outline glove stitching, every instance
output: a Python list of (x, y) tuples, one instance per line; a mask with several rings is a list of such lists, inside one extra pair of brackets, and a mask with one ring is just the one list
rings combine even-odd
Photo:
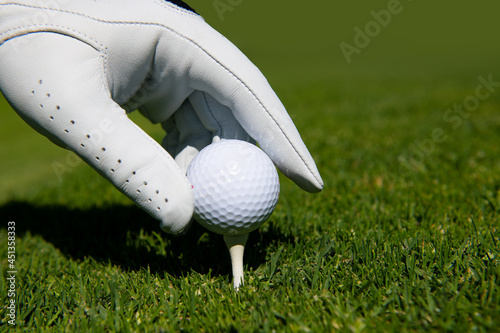
[[(132, 25), (155, 26), (161, 27), (179, 37), (184, 39), (193, 45), (198, 48), (219, 65), (223, 69), (236, 79), (250, 94), (258, 103), (262, 107), (269, 117), (276, 125), (297, 155), (309, 171), (312, 176), (319, 182), (321, 181), (306, 162), (302, 156), (291, 143), (291, 141), (279, 125), (275, 118), (271, 114), (260, 99), (256, 95), (243, 81), (193, 40), (173, 29), (160, 23), (152, 22), (115, 21), (104, 20), (80, 13), (76, 12), (57, 9), (40, 7), (25, 5), (18, 5), (21, 6), (31, 8), (41, 8), (66, 13), (72, 14), (90, 19), (107, 24), (111, 24), (124, 25), (128, 24)], [(189, 13), (184, 13), (196, 17), (202, 17), (200, 15)], [(2, 41), (2, 36), (7, 33), (2, 33), (0, 36), (0, 44)], [(53, 26), (58, 27), (60, 26), (45, 24), (44, 26)], [(78, 32), (66, 27), (69, 31)], [(181, 10), (181, 8), (176, 8), (176, 10)]]
[[(109, 21), (97, 18), (93, 16), (79, 12), (57, 8), (53, 8), (44, 6), (40, 6), (23, 4), (8, 3), (6, 4), (0, 4), (0, 7), (5, 6), (14, 6), (35, 9), (47, 10), (52, 11), (76, 15), (100, 21), (109, 23), (114, 21)], [(184, 16), (188, 15), (194, 18), (200, 18), (204, 21), (203, 17), (196, 13), (187, 10), (166, 2), (165, 3), (155, 0), (154, 4), (158, 5), (163, 8), (169, 10), (173, 10)], [(160, 25), (160, 23), (156, 23)]]
[[(39, 32), (44, 32), (40, 30), (31, 30), (25, 31), (20, 34), (15, 34), (16, 31), (27, 29), (44, 28), (52, 28), (55, 30), (46, 30), (45, 32), (51, 32), (58, 33), (71, 32), (77, 36), (69, 35), (72, 37), (83, 37), (81, 41), (85, 42), (95, 49), (100, 52), (104, 49), (106, 49), (103, 44), (82, 32), (73, 29), (68, 27), (54, 24), (32, 24), (30, 25), (19, 26), (10, 29), (0, 34), (0, 45), (6, 41), (19, 36), (31, 34)], [(12, 36), (4, 39), (4, 35), (14, 34)], [(57, 28), (61, 29), (61, 31), (55, 29)], [(88, 41), (92, 42), (94, 43), (89, 43)], [(84, 39), (89, 39), (87, 41)]]
[[(108, 58), (106, 52), (107, 48), (103, 44), (82, 32), (65, 26), (50, 24), (37, 24), (35, 25), (30, 25), (18, 26), (0, 34), (0, 46), (6, 41), (18, 36), (27, 35), (42, 32), (36, 28), (45, 28), (47, 32), (57, 33), (75, 38), (90, 46), (99, 52), (99, 56), (102, 60), (103, 64), (103, 78), (102, 76), (103, 87), (106, 92), (110, 90), (108, 85), (107, 76), (108, 72), (107, 68)], [(16, 31), (22, 31), (29, 28), (29, 31), (25, 31), (20, 34), (15, 34)], [(14, 34), (10, 37), (5, 39), (2, 37), (9, 34)], [(51, 27), (52, 29), (46, 29)]]
[[(22, 4), (1, 4), (0, 6), (14, 6), (35, 9), (40, 9), (63, 13), (70, 14), (107, 24), (126, 24), (151, 26), (159, 26), (171, 31), (181, 36), (183, 36), (172, 29), (160, 23), (154, 22), (145, 22), (123, 21), (104, 20), (87, 14), (73, 11), (47, 7)], [(14, 36), (4, 39), (4, 36), (21, 29), (43, 27), (53, 27), (64, 28), (70, 31), (79, 33), (97, 44), (103, 46), (99, 42), (86, 35), (71, 28), (54, 24), (46, 23), (44, 24), (33, 24), (21, 26), (7, 30), (7, 31), (0, 33), (0, 45), (4, 43), (5, 41), (14, 37)], [(195, 18), (203, 18), (199, 15), (173, 5), (164, 4), (157, 1), (155, 3), (167, 9), (179, 11), (181, 15), (189, 15)]]

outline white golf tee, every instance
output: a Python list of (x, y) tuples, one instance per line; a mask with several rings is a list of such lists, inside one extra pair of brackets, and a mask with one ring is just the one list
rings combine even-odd
[(224, 240), (229, 250), (231, 259), (233, 279), (233, 284), (234, 290), (238, 290), (240, 286), (244, 284), (244, 271), (243, 264), (244, 248), (246, 243), (248, 239), (248, 232), (247, 234), (235, 236), (230, 236), (224, 235)]

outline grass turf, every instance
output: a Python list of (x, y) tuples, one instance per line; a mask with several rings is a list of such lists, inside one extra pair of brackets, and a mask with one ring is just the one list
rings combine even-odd
[[(283, 177), (281, 197), (272, 219), (250, 236), (245, 253), (246, 284), (238, 293), (232, 292), (229, 257), (222, 238), (195, 225), (187, 235), (178, 237), (162, 234), (155, 222), (90, 169), (28, 128), (2, 100), (1, 105), (0, 144), (0, 265), (0, 331), (7, 331), (7, 221), (16, 221), (17, 323), (18, 331), (264, 331), (315, 332), (334, 331), (497, 331), (500, 323), (500, 259), (499, 255), (500, 171), (500, 93), (496, 90), (469, 115), (450, 122), (444, 118), (446, 110), (474, 95), (478, 76), (492, 73), (495, 82), (500, 76), (489, 64), (448, 75), (392, 74), (389, 56), (378, 71), (366, 72), (361, 64), (375, 58), (382, 44), (391, 42), (383, 37), (397, 31), (397, 20), (346, 69), (336, 71), (331, 64), (334, 55), (342, 59), (336, 45), (327, 46), (318, 39), (309, 39), (306, 53), (283, 29), (293, 26), (293, 15), (284, 16), (281, 27), (263, 26), (272, 19), (262, 20), (260, 28), (272, 37), (231, 29), (245, 24), (238, 19), (254, 20), (242, 13), (261, 10), (247, 1), (225, 14), (225, 20), (207, 19), (225, 30), (262, 69), (283, 100), (317, 162), (326, 185), (323, 193), (312, 195), (303, 192)], [(343, 36), (327, 36), (330, 41), (352, 38), (352, 26), (366, 22), (366, 18), (347, 21)], [(161, 129), (132, 114), (132, 118), (158, 140), (162, 137)], [(285, 47), (300, 52), (281, 60), (275, 43), (282, 33)], [(369, 9), (381, 9), (385, 2), (353, 12), (369, 13)], [(442, 131), (439, 142), (431, 143), (435, 128)], [(68, 167), (58, 178), (54, 164)], [(320, 30), (320, 20), (310, 22)], [(404, 68), (416, 65), (412, 58)], [(400, 15), (412, 17), (409, 9)]]
[[(496, 111), (500, 105), (500, 98), (494, 95), (458, 128), (453, 129), (441, 119), (443, 110), (475, 87), (474, 77), (470, 82), (465, 81), (438, 87), (429, 82), (377, 82), (356, 83), (355, 89), (344, 81), (335, 88), (336, 96), (323, 87), (335, 86), (335, 82), (284, 92), (284, 99), (318, 163), (326, 184), (325, 191), (317, 196), (304, 193), (283, 178), (281, 199), (270, 221), (251, 235), (245, 255), (247, 285), (238, 293), (231, 291), (229, 258), (221, 238), (195, 225), (187, 236), (173, 237), (162, 234), (153, 220), (129, 202), (87, 166), (79, 165), (60, 182), (32, 181), (30, 191), (17, 195), (13, 191), (0, 208), (3, 224), (0, 230), (1, 243), (6, 245), (6, 221), (15, 220), (17, 224), (17, 322), (19, 327), (28, 328), (92, 331), (164, 330), (249, 331), (255, 330), (318, 331), (338, 329), (347, 331), (378, 330), (496, 330), (500, 314), (499, 220), (500, 192), (498, 149), (500, 120)], [(439, 127), (449, 136), (408, 173), (398, 173), (401, 159), (410, 159), (415, 142), (429, 137), (431, 129)], [(6, 247), (1, 246), (0, 296), (6, 300)], [(0, 316), (5, 319), (5, 305)]]

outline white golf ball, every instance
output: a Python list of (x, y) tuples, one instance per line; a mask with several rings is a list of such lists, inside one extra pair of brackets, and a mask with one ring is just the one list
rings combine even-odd
[(261, 226), (270, 216), (277, 204), (280, 188), (277, 170), (268, 156), (256, 146), (245, 141), (235, 140), (221, 140), (202, 149), (188, 167), (187, 176), (193, 187), (195, 198), (194, 218), (202, 225), (213, 232), (224, 235), (242, 235), (250, 232)]

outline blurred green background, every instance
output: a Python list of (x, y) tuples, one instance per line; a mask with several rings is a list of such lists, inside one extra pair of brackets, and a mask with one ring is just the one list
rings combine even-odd
[[(238, 5), (232, 6), (228, 0), (214, 1), (190, 0), (190, 4), (200, 12), (210, 24), (239, 46), (271, 79), (278, 75), (288, 75), (288, 81), (297, 84), (304, 80), (317, 80), (321, 78), (375, 75), (429, 75), (491, 71), (499, 68), (500, 41), (496, 34), (500, 31), (499, 11), (500, 3), (492, 1), (473, 2), (465, 1), (388, 0), (378, 1), (324, 1), (311, 3), (302, 1), (289, 1), (285, 2), (233, 0)], [(347, 63), (338, 45), (342, 42), (353, 44), (355, 33), (353, 29), (356, 25), (363, 30), (368, 22), (373, 21), (372, 11), (379, 12), (399, 3), (400, 13), (392, 15), (391, 22), (358, 54), (353, 55), (351, 65)]]
[[(409, 0), (399, 1), (326, 1), (310, 3), (302, 1), (224, 0), (209, 1), (201, 0), (189, 0), (189, 4), (205, 17), (206, 21), (232, 41), (262, 70), (278, 94), (285, 102), (304, 88), (318, 87), (340, 100), (352, 89), (362, 85), (375, 88), (384, 81), (414, 81), (425, 82), (418, 89), (429, 83), (439, 89), (441, 82), (470, 82), (470, 91), (475, 88), (477, 76), (491, 74), (500, 81), (499, 61), (500, 49), (497, 34), (500, 30), (499, 3), (492, 1), (473, 2)], [(0, 125), (0, 202), (16, 197), (29, 190), (29, 184), (34, 181), (50, 183), (55, 186), (59, 181), (52, 167), (54, 161), (65, 163), (68, 153), (55, 146), (32, 130), (0, 99), (1, 120)], [(364, 30), (367, 23), (374, 20), (371, 11), (379, 12), (396, 3), (401, 13), (392, 15), (391, 22), (372, 38), (369, 45), (352, 56), (352, 61), (349, 65), (339, 46), (343, 42), (354, 45), (355, 27)], [(134, 119), (157, 139), (161, 139), (161, 130), (149, 124), (137, 115), (133, 115)], [(294, 116), (296, 110), (289, 108), (290, 115)]]

